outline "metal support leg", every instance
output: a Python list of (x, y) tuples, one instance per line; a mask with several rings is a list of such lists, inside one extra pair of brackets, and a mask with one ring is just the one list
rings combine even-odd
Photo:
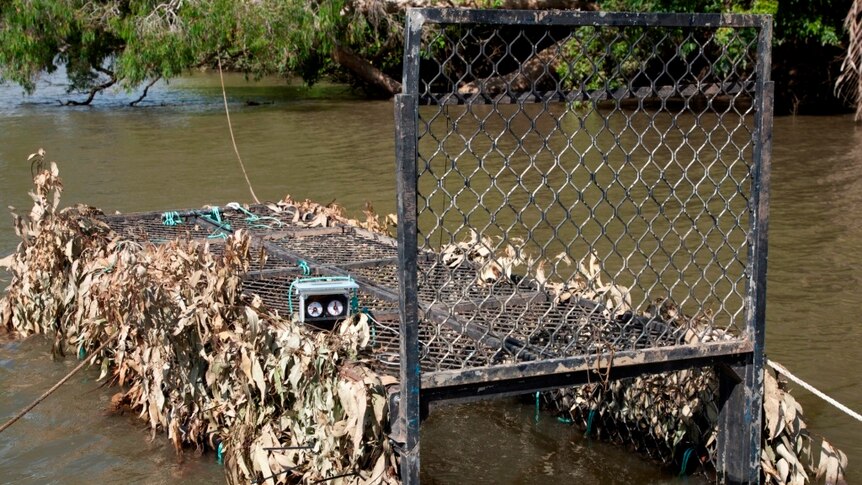
[(400, 456), (401, 479), (405, 485), (419, 485), (419, 438), (421, 409), (420, 404), (421, 377), (420, 373), (418, 327), (417, 235), (416, 162), (416, 149), (417, 99), (415, 95), (397, 95), (395, 101), (396, 131), (398, 236), (400, 312), (401, 316), (400, 374), (401, 392), (398, 417), (404, 433), (404, 441)]
[(720, 413), (717, 446), (719, 483), (731, 485), (741, 484), (760, 483), (760, 462), (763, 390), (763, 369), (754, 365), (753, 358), (749, 358), (744, 365), (736, 366), (719, 370)]

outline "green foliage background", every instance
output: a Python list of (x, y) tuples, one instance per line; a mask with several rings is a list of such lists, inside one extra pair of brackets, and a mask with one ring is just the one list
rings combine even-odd
[[(312, 84), (325, 76), (362, 83), (331, 59), (334, 46), (342, 45), (395, 79), (400, 77), (403, 14), (384, 10), (384, 1), (330, 0), (89, 0), (0, 0), (0, 80), (11, 81), (33, 91), (38, 75), (65, 66), (69, 73), (69, 91), (90, 90), (110, 79), (130, 90), (153, 78), (173, 78), (192, 68), (213, 66), (219, 58), (226, 67), (256, 76), (270, 75), (297, 76)], [(851, 2), (847, 0), (601, 0), (597, 7), (609, 11), (676, 12), (732, 12), (767, 13), (775, 15), (775, 64), (779, 98), (813, 97), (817, 102), (828, 100), (845, 38), (842, 23)], [(506, 0), (488, 2), (489, 7), (506, 7)], [(785, 93), (780, 84), (797, 85)], [(559, 74), (576, 79), (577, 72)]]

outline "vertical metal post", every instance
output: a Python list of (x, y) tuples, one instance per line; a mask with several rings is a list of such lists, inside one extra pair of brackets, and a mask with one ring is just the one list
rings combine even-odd
[(755, 105), (756, 113), (753, 154), (754, 162), (751, 171), (751, 198), (749, 244), (749, 269), (746, 336), (752, 343), (752, 352), (740, 366), (733, 368), (731, 372), (719, 373), (721, 406), (719, 421), (718, 450), (718, 467), (720, 482), (727, 484), (758, 483), (760, 479), (760, 465), (762, 424), (766, 287), (768, 216), (774, 99), (774, 83), (769, 80), (771, 65), (772, 17), (766, 17), (761, 25), (758, 39), (757, 80)]
[(421, 381), (418, 304), (418, 276), (417, 257), (418, 253), (417, 192), (419, 56), (424, 17), (415, 9), (408, 9), (405, 33), (403, 93), (395, 97), (396, 138), (399, 294), (400, 316), (400, 382), (401, 390), (398, 419), (404, 435), (404, 444), (400, 454), (400, 471), (402, 482), (406, 485), (418, 485), (420, 467)]
[(395, 97), (396, 135), (398, 242), (400, 325), (400, 380), (401, 392), (398, 418), (404, 433), (404, 446), (401, 452), (401, 479), (407, 485), (419, 484), (420, 389), (421, 383), (419, 356), (418, 320), (417, 243), (417, 172), (416, 168), (417, 152), (417, 96), (413, 94), (400, 94)]

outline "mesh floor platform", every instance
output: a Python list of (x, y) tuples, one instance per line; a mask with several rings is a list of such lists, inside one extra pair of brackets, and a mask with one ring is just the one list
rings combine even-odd
[[(629, 315), (610, 317), (598, 303), (587, 300), (559, 302), (527, 278), (505, 278), (495, 282), (480, 282), (478, 267), (466, 261), (454, 267), (445, 265), (437, 254), (425, 251), (419, 259), (419, 297), (424, 317), (420, 322), (421, 366), (424, 373), (605, 351), (672, 345), (680, 340), (679, 331), (662, 322)], [(289, 292), (291, 281), (303, 275), (297, 263), (304, 262), (313, 275), (352, 276), (361, 287), (357, 294), (359, 306), (372, 317), (372, 365), (380, 372), (397, 376), (400, 363), (397, 245), (394, 239), (352, 227), (307, 228), (291, 209), (275, 212), (264, 204), (241, 209), (227, 208), (216, 213), (210, 209), (179, 211), (170, 214), (155, 212), (103, 216), (102, 220), (118, 233), (131, 240), (157, 244), (183, 238), (209, 241), (211, 252), (222, 254), (224, 235), (240, 229), (248, 230), (252, 236), (252, 262), (249, 272), (244, 275), (243, 292), (260, 296), (266, 306), (282, 315), (290, 315), (292, 307)], [(435, 307), (431, 302), (454, 303), (445, 310)]]

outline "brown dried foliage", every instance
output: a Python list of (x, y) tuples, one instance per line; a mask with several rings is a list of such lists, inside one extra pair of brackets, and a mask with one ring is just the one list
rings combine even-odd
[[(69, 347), (101, 368), (101, 374), (124, 389), (115, 401), (129, 405), (150, 425), (153, 435), (164, 432), (179, 453), (191, 446), (199, 451), (222, 440), (226, 475), (230, 483), (308, 483), (344, 474), (341, 483), (398, 483), (393, 452), (386, 438), (388, 411), (383, 380), (361, 364), (368, 344), (369, 329), (364, 317), (344, 321), (336, 332), (315, 332), (265, 309), (259, 298), (242, 296), (240, 274), (249, 267), (250, 238), (240, 231), (226, 239), (223, 255), (214, 255), (206, 242), (179, 239), (162, 245), (138, 244), (124, 240), (93, 216), (100, 212), (87, 206), (58, 210), (62, 183), (55, 163), (35, 176), (34, 205), (28, 217), (15, 216), (16, 229), (22, 240), (8, 265), (13, 278), (0, 303), (0, 325), (23, 336), (35, 333), (55, 333), (54, 352), (60, 355)], [(90, 353), (113, 336), (115, 340), (98, 356)], [(271, 450), (288, 446), (305, 446), (309, 449)]]
[(835, 94), (842, 97), (848, 102), (854, 105), (856, 109), (855, 118), (858, 122), (862, 117), (862, 0), (854, 0), (846, 17), (844, 25), (848, 33), (847, 51), (841, 66), (841, 73), (835, 83)]

